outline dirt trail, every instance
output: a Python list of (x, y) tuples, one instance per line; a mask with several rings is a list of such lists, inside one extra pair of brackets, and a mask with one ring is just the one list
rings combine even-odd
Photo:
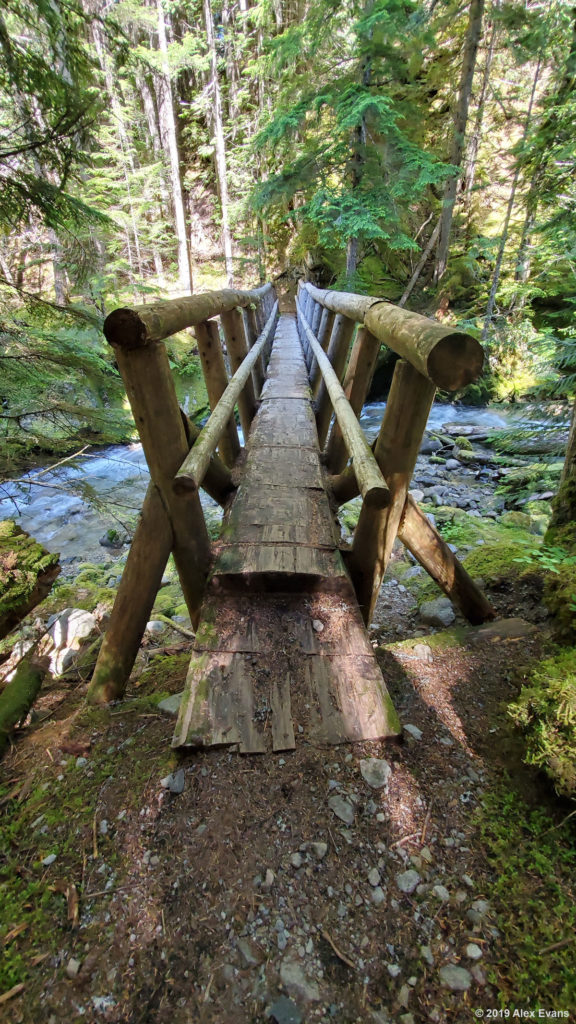
[[(498, 1005), (489, 967), (505, 955), (489, 895), (494, 880), (480, 841), (475, 811), (483, 793), (511, 758), (502, 704), (518, 690), (510, 668), (538, 656), (543, 633), (516, 626), (507, 629), (455, 630), (429, 638), (416, 637), (378, 649), (383, 673), (406, 729), (404, 743), (375, 743), (319, 749), (301, 740), (292, 754), (244, 757), (220, 749), (176, 761), (168, 752), (174, 720), (161, 714), (134, 689), (136, 699), (108, 712), (85, 712), (81, 693), (47, 692), (37, 710), (40, 716), (52, 706), (55, 716), (34, 727), (4, 762), (6, 837), (2, 869), (6, 889), (23, 895), (14, 905), (12, 925), (30, 924), (10, 940), (9, 952), (28, 968), (23, 988), (1, 1007), (6, 1021), (208, 1024), (275, 1022), (470, 1022), (471, 1009)], [(186, 654), (181, 656), (161, 686), (181, 690)], [(369, 784), (375, 768), (381, 788)]]

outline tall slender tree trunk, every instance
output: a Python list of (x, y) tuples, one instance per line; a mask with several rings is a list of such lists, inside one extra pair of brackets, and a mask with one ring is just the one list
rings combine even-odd
[(494, 270), (489, 298), (484, 321), (482, 337), (483, 341), (487, 339), (493, 317), (497, 292), (499, 284), (503, 258), (508, 238), (508, 233), (521, 171), (521, 162), (520, 158), (524, 149), (531, 123), (534, 104), (541, 68), (541, 56), (537, 63), (527, 111), (518, 155), (507, 207)]
[(174, 103), (170, 74), (165, 16), (162, 0), (157, 0), (157, 23), (159, 48), (162, 64), (162, 72), (156, 79), (157, 87), (158, 113), (163, 146), (169, 157), (171, 179), (172, 201), (178, 247), (178, 270), (180, 287), (184, 292), (193, 291), (192, 272), (188, 244), (187, 225), (182, 191), (180, 161)]
[(223, 126), (222, 100), (219, 80), (211, 0), (203, 0), (204, 16), (210, 59), (210, 79), (209, 86), (212, 99), (212, 117), (214, 136), (214, 148), (216, 168), (221, 209), (222, 235), (227, 281), (229, 287), (233, 287), (234, 270), (233, 265), (232, 243), (229, 219), (229, 197), (228, 192), (226, 150)]
[(473, 129), (467, 149), (464, 182), (465, 203), (468, 213), (468, 231), (470, 231), (471, 219), (471, 198), (476, 176), (476, 167), (489, 83), (494, 53), (497, 30), (497, 21), (494, 13), (499, 5), (496, 1), (493, 6), (491, 31), (483, 71), (481, 89), (475, 116)]
[[(478, 47), (481, 35), (484, 9), (484, 0), (471, 0), (469, 18), (465, 42), (457, 108), (454, 117), (454, 131), (449, 159), (449, 163), (461, 169), (470, 100)], [(455, 203), (460, 177), (460, 170), (446, 182), (441, 216), (435, 273), (435, 282), (440, 280), (446, 268)]]

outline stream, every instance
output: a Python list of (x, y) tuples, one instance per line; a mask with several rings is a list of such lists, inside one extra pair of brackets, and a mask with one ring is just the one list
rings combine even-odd
[[(127, 549), (107, 546), (109, 530), (123, 536), (132, 532), (149, 482), (149, 476), (141, 444), (129, 444), (88, 451), (72, 461), (50, 467), (40, 467), (27, 473), (24, 482), (13, 480), (0, 484), (0, 519), (13, 519), (50, 551), (61, 552), (63, 571), (69, 574), (78, 562), (107, 562), (117, 560)], [(519, 419), (519, 408), (502, 406), (484, 408), (437, 404), (431, 410), (427, 430), (437, 431), (446, 423), (472, 427), (481, 432), (510, 425), (538, 425), (538, 419)], [(379, 428), (385, 406), (384, 401), (365, 405), (360, 421), (369, 439), (373, 440)], [(219, 521), (220, 507), (201, 491), (201, 500), (208, 521)]]

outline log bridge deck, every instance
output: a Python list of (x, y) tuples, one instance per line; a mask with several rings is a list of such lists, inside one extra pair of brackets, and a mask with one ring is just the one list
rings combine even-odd
[(173, 742), (173, 746), (237, 745), (239, 752), (279, 751), (295, 748), (295, 732), (314, 742), (332, 744), (397, 735), (401, 729), (374, 654), (339, 548), (339, 536), (326, 491), (308, 373), (294, 317), (285, 315), (279, 319), (258, 412), (252, 422), (238, 489), (228, 512), (213, 573), (206, 590), (192, 659)]
[[(196, 638), (173, 743), (177, 747), (229, 745), (242, 752), (291, 750), (300, 734), (309, 742), (332, 744), (397, 736), (401, 729), (366, 632), (397, 536), (472, 624), (495, 617), (490, 604), (408, 492), (435, 389), (458, 390), (480, 375), (483, 349), (473, 337), (373, 297), (321, 290), (301, 281), (296, 305), (297, 315), (278, 316), (279, 304), (271, 283), (244, 292), (230, 289), (112, 311), (103, 328), (114, 349), (150, 470), (151, 481), (88, 692), (90, 702), (103, 703), (123, 697), (169, 556), (172, 552)], [(212, 414), (201, 431), (179, 407), (164, 339), (193, 327)], [(399, 355), (377, 441), (370, 447), (358, 422), (382, 343)], [(359, 494), (363, 499), (351, 549), (342, 552), (334, 509)], [(201, 486), (226, 510), (220, 540), (211, 546), (198, 493)], [(247, 444), (243, 450), (236, 430), (236, 408)]]

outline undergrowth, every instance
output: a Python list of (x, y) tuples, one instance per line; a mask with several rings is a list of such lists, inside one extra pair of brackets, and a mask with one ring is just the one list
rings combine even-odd
[(497, 789), (487, 792), (477, 816), (483, 848), (494, 876), (491, 900), (497, 915), (496, 923), (501, 935), (498, 945), (498, 957), (490, 968), (489, 979), (497, 990), (500, 1006), (512, 1012), (516, 1009), (572, 1010), (576, 1002), (576, 977), (573, 970), (574, 938), (576, 931), (576, 907), (574, 885), (576, 874), (576, 850), (574, 842), (574, 818), (558, 825), (544, 809), (530, 809), (522, 798), (509, 788), (509, 782), (505, 779)]

